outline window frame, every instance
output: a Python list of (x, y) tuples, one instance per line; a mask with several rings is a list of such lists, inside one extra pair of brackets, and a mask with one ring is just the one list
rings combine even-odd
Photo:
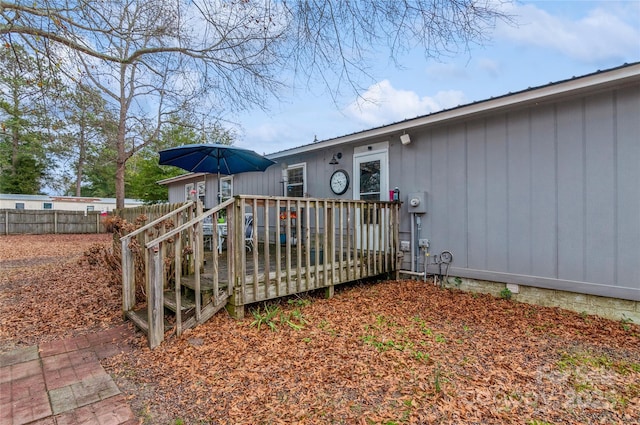
[(193, 182), (185, 184), (184, 188), (185, 202), (189, 202), (191, 199), (191, 193), (194, 189), (195, 191), (195, 186)]
[[(307, 166), (306, 162), (300, 163), (294, 164), (287, 166), (286, 170), (286, 174), (287, 178), (285, 187), (284, 188), (285, 193), (284, 196), (291, 197), (307, 197)], [(289, 172), (297, 169), (302, 169), (302, 184), (298, 183), (295, 183), (295, 186), (302, 186), (302, 192), (301, 196), (293, 196), (289, 195), (289, 187), (293, 186), (289, 181)]]
[[(220, 179), (220, 184), (219, 203), (221, 203), (233, 197), (234, 196), (233, 183), (233, 176), (231, 175), (229, 176), (221, 176)], [(225, 196), (223, 188), (224, 188), (224, 182), (229, 182), (229, 196)]]
[(206, 182), (204, 181), (199, 181), (195, 183), (196, 197), (203, 205), (205, 205), (206, 195)]

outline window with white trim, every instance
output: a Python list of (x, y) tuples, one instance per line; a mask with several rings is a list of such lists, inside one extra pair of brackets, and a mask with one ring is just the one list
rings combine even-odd
[(43, 205), (43, 209), (48, 210), (54, 209), (52, 207), (52, 203), (50, 202), (44, 202)]
[(295, 164), (288, 167), (286, 171), (287, 177), (286, 196), (291, 197), (304, 197), (306, 192), (306, 163), (299, 164)]
[(185, 202), (187, 202), (191, 200), (195, 200), (195, 193), (194, 183), (189, 183), (185, 185)]
[(25, 204), (22, 202), (16, 202), (15, 205), (15, 209), (20, 210), (24, 210), (25, 208)]
[(202, 181), (203, 182), (197, 182), (196, 186), (197, 188), (197, 197), (200, 202), (204, 205), (205, 204), (206, 188), (206, 182)]
[(228, 176), (226, 177), (221, 177), (220, 182), (220, 202), (223, 202), (233, 197), (233, 176)]

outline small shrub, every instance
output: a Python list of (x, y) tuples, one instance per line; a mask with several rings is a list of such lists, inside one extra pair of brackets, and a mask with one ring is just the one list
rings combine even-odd
[(280, 314), (280, 306), (266, 306), (262, 312), (259, 307), (251, 312), (255, 320), (251, 323), (251, 327), (256, 327), (259, 331), (263, 325), (265, 325), (270, 329), (275, 332), (277, 329), (276, 319)]
[(624, 318), (620, 320), (620, 322), (621, 326), (624, 331), (629, 332), (631, 329), (631, 325), (629, 324), (633, 323), (633, 320), (632, 319), (627, 317), (623, 314), (623, 316)]
[(512, 291), (505, 287), (500, 293), (500, 297), (506, 300), (510, 300), (512, 297)]

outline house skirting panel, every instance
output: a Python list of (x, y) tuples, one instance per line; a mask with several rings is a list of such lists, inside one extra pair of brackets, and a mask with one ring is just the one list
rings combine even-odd
[(550, 307), (557, 307), (585, 314), (595, 315), (617, 321), (631, 321), (636, 324), (640, 323), (640, 305), (639, 301), (579, 293), (568, 291), (530, 286), (525, 285), (465, 278), (457, 279), (449, 277), (446, 287), (459, 289), (464, 291), (480, 293), (487, 293), (497, 297), (501, 297), (505, 288), (509, 288), (511, 292), (511, 299), (519, 302)]

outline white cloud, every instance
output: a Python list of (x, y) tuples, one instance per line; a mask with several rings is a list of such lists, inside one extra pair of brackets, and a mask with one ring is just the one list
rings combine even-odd
[(440, 91), (433, 96), (427, 96), (421, 97), (413, 91), (395, 89), (387, 79), (373, 85), (358, 99), (345, 108), (345, 114), (368, 126), (377, 126), (387, 124), (457, 106), (465, 102), (465, 95), (460, 91), (452, 90)]
[(487, 73), (490, 77), (495, 77), (499, 76), (500, 72), (500, 66), (498, 62), (494, 60), (487, 58), (481, 58), (477, 61), (477, 65), (479, 69)]
[(430, 80), (445, 81), (449, 81), (453, 78), (460, 79), (467, 79), (469, 76), (467, 70), (463, 67), (453, 63), (436, 63), (428, 66), (426, 70), (426, 73)]
[(605, 59), (623, 59), (640, 55), (640, 25), (628, 23), (635, 22), (640, 14), (640, 8), (636, 2), (630, 2), (635, 4), (630, 7), (612, 7), (591, 9), (586, 16), (576, 19), (571, 19), (566, 16), (556, 16), (532, 4), (519, 5), (513, 3), (505, 9), (506, 13), (513, 15), (519, 26), (510, 26), (501, 22), (496, 29), (496, 36), (509, 39), (521, 44), (553, 49), (572, 58), (586, 62), (593, 62)]

